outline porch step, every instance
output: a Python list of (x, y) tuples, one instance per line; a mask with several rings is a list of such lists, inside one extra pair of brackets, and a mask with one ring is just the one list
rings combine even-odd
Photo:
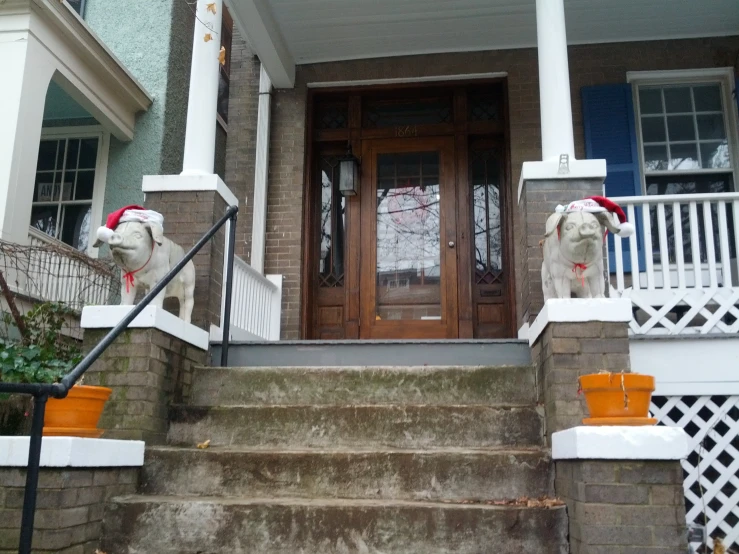
[(101, 550), (109, 554), (150, 553), (167, 554), (226, 553), (293, 554), (345, 554), (349, 553), (388, 554), (476, 554), (484, 553), (509, 554), (565, 554), (569, 551), (565, 507), (545, 508), (506, 507), (486, 505), (377, 500), (311, 499), (282, 498), (278, 499), (209, 498), (178, 496), (130, 496), (116, 498), (106, 510)]
[(522, 447), (542, 445), (542, 422), (538, 408), (527, 406), (444, 405), (403, 404), (398, 405), (250, 405), (229, 407), (175, 406), (170, 410), (170, 426), (167, 441), (173, 445), (193, 446), (209, 439), (211, 446), (237, 446), (283, 448), (372, 448), (383, 447), (415, 449), (452, 447), (471, 448)]
[(165, 447), (147, 448), (142, 481), (142, 492), (155, 495), (173, 495), (235, 497), (363, 498), (367, 499), (448, 501), (474, 499), (482, 500), (516, 498), (522, 496), (536, 498), (553, 494), (549, 456), (542, 449), (510, 450), (448, 448), (432, 450), (409, 450), (387, 449), (365, 450), (333, 449), (329, 450), (299, 449), (279, 450), (210, 448), (206, 450)]
[[(295, 367), (304, 366), (329, 367), (370, 366), (526, 366), (531, 364), (530, 350), (527, 341), (511, 339), (484, 339), (410, 340), (352, 340), (330, 341), (274, 341), (234, 342), (230, 344), (228, 365), (232, 367)], [(211, 343), (211, 366), (221, 365), (221, 343)]]
[(536, 403), (535, 372), (532, 366), (518, 367), (427, 367), (271, 367), (227, 368), (205, 367), (195, 369), (192, 382), (191, 403), (202, 406), (228, 406), (260, 403), (277, 405), (304, 404), (324, 405), (329, 404), (451, 404), (522, 405)]

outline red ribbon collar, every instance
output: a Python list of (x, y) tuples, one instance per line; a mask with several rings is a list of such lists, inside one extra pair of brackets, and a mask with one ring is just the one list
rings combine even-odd
[(129, 293), (131, 288), (134, 284), (134, 275), (145, 268), (147, 266), (153, 255), (154, 248), (156, 243), (152, 240), (152, 248), (149, 257), (143, 266), (137, 269), (132, 271), (124, 272), (123, 276), (126, 286), (126, 292)]
[[(579, 279), (583, 288), (585, 287), (584, 271), (589, 267), (583, 263), (577, 263), (573, 262), (573, 267), (572, 271), (575, 275), (577, 280)], [(578, 274), (578, 270), (580, 270), (579, 276)]]

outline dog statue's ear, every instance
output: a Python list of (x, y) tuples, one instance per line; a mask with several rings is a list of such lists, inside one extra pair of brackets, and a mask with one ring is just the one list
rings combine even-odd
[(554, 213), (547, 219), (546, 226), (545, 237), (550, 236), (554, 231), (558, 229), (561, 224), (566, 220), (566, 214), (560, 213)]

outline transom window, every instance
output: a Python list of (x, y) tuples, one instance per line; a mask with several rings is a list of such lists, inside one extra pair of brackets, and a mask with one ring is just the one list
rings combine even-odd
[(64, 138), (41, 141), (40, 145), (32, 207), (31, 226), (81, 251), (85, 251), (88, 246), (91, 226), (93, 197), (100, 142), (100, 137), (86, 137), (84, 138)]
[(638, 114), (646, 194), (710, 193), (728, 192), (734, 189), (733, 175), (735, 166), (732, 137), (728, 129), (727, 102), (720, 82), (704, 82), (649, 85), (638, 85)]

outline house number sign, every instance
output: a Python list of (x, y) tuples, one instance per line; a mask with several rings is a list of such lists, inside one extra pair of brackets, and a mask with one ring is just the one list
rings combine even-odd
[(395, 126), (395, 137), (414, 137), (418, 136), (418, 131), (417, 126), (413, 125), (408, 125), (404, 126)]

